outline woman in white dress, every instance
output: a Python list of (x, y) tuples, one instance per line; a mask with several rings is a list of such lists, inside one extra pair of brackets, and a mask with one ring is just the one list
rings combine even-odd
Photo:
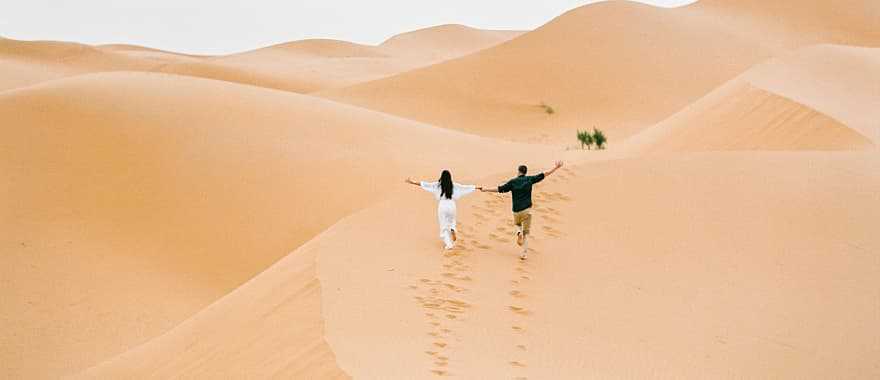
[(455, 201), (466, 195), (475, 191), (476, 186), (472, 185), (463, 185), (453, 182), (450, 172), (444, 169), (438, 182), (417, 182), (407, 178), (406, 182), (413, 185), (419, 186), (423, 189), (433, 194), (438, 203), (438, 220), (440, 228), (440, 237), (444, 243), (447, 250), (453, 248), (456, 237), (456, 205)]

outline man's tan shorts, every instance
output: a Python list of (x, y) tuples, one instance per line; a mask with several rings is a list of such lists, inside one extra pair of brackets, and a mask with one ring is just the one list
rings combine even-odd
[(531, 221), (531, 217), (530, 210), (525, 210), (514, 213), (514, 225), (521, 227), (524, 234), (529, 234), (530, 230)]

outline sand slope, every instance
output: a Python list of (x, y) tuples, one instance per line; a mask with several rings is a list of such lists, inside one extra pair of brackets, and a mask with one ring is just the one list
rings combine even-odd
[(401, 56), (420, 56), (429, 61), (438, 62), (464, 56), (504, 42), (524, 34), (522, 31), (483, 30), (456, 24), (447, 24), (422, 29), (397, 35), (390, 38), (382, 43), (380, 47)]
[[(469, 378), (880, 378), (880, 268), (876, 227), (880, 222), (880, 57), (880, 3), (866, 0), (820, 1), (704, 0), (672, 10), (615, 0), (574, 9), (532, 33), (485, 31), (450, 24), (403, 34), (374, 47), (330, 40), (305, 40), (219, 57), (192, 56), (128, 45), (91, 46), (60, 42), (0, 41), (0, 326), (0, 378), (198, 378), (241, 377), (409, 379), (443, 376)], [(571, 164), (537, 187), (530, 261), (518, 262), (507, 195), (474, 194), (459, 203), (459, 246), (441, 253), (436, 230), (436, 202), (419, 189), (401, 184), (406, 175), (429, 180), (448, 167), (460, 182), (501, 183), (522, 162), (536, 171), (558, 158)], [(608, 151), (561, 150), (572, 143), (575, 128), (604, 128), (616, 146)]]
[(837, 119), (876, 142), (880, 142), (880, 49), (833, 45), (820, 45), (797, 50), (774, 59), (749, 70), (743, 76), (750, 84), (784, 96)]
[[(514, 40), (469, 56), (384, 79), (326, 92), (322, 96), (446, 127), (502, 138), (554, 143), (571, 140), (573, 129), (600, 126), (614, 142), (665, 118), (759, 62), (798, 46), (825, 42), (879, 46), (880, 36), (876, 29), (878, 14), (876, 3), (868, 1), (849, 1), (847, 11), (861, 16), (843, 19), (814, 16), (837, 12), (840, 7), (837, 3), (786, 1), (772, 3), (750, 1), (740, 7), (740, 1), (701, 2), (681, 8), (665, 9), (635, 3), (613, 1), (589, 5), (570, 11), (547, 24)], [(539, 106), (544, 103), (552, 107), (556, 113), (550, 116)], [(784, 14), (781, 9), (808, 9)]]
[(54, 377), (87, 366), (162, 332), (233, 289), (351, 211), (382, 199), (405, 175), (433, 176), (446, 165), (462, 178), (490, 168), (507, 168), (510, 158), (543, 150), (491, 141), (401, 120), (390, 116), (289, 93), (202, 79), (159, 74), (123, 72), (80, 76), (0, 94), (0, 148), (4, 213), (0, 214), (2, 262), (4, 331), (0, 332), (3, 372), (6, 377)]
[[(873, 321), (880, 317), (880, 267), (874, 254), (880, 247), (874, 228), (880, 220), (880, 175), (877, 154), (781, 153), (749, 153), (672, 155), (661, 159), (631, 159), (581, 165), (541, 183), (535, 197), (533, 255), (527, 263), (517, 261), (507, 198), (481, 194), (460, 204), (463, 246), (444, 256), (431, 242), (432, 211), (421, 194), (402, 194), (395, 202), (374, 206), (336, 225), (301, 250), (318, 255), (327, 338), (342, 369), (357, 379), (424, 378), (437, 374), (467, 378), (765, 378), (873, 378), (880, 374), (875, 358), (880, 354), (880, 330)], [(393, 239), (370, 239), (387, 228), (401, 232)], [(414, 212), (403, 215), (394, 212), (403, 205)]]
[(788, 99), (752, 86), (742, 80), (734, 80), (655, 126), (641, 133), (625, 143), (627, 148), (634, 148), (644, 153), (653, 152), (709, 151), (732, 150), (772, 150), (787, 151), (810, 150), (860, 150), (875, 147), (871, 140), (854, 130), (822, 113)]
[[(123, 53), (111, 48), (106, 49), (77, 43), (49, 41), (23, 41), (8, 39), (0, 39), (0, 91), (26, 86), (50, 80), (92, 72), (127, 70), (149, 71), (157, 68), (163, 63), (173, 60), (183, 60), (191, 58), (171, 53), (152, 53), (150, 58)], [(156, 56), (164, 58), (157, 61)]]
[(647, 129), (623, 143), (623, 150), (629, 153), (730, 150), (857, 150), (874, 148), (880, 140), (880, 126), (877, 122), (880, 112), (880, 63), (877, 54), (880, 50), (832, 45), (821, 45), (804, 48), (760, 64), (655, 126)]
[(314, 255), (293, 253), (230, 294), (173, 329), (148, 343), (76, 376), (78, 378), (267, 378), (334, 379), (347, 377), (336, 365), (334, 356), (324, 343), (320, 306), (320, 287), (315, 272), (315, 259)]
[(393, 37), (378, 47), (334, 40), (305, 40), (286, 43), (241, 53), (214, 57), (182, 54), (131, 45), (110, 45), (92, 46), (74, 43), (46, 41), (21, 41), (0, 39), (0, 66), (3, 70), (0, 80), (0, 90), (22, 87), (45, 81), (79, 74), (109, 71), (156, 71), (221, 80), (302, 93), (343, 86), (380, 78), (472, 53), (514, 38), (523, 32), (482, 30), (459, 25), (445, 25), (410, 32)]
[(415, 31), (396, 36), (378, 46), (363, 45), (333, 40), (308, 40), (292, 42), (243, 53), (200, 61), (166, 66), (161, 71), (230, 81), (302, 93), (345, 86), (384, 77), (458, 57), (492, 46), (517, 36), (520, 32), (503, 32), (474, 29), (459, 25), (444, 25)]

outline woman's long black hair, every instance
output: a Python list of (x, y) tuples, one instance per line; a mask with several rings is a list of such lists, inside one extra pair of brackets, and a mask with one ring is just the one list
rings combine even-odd
[(441, 198), (444, 197), (448, 199), (452, 199), (453, 189), (453, 184), (451, 174), (448, 170), (443, 170), (440, 177), (439, 181), (441, 189)]

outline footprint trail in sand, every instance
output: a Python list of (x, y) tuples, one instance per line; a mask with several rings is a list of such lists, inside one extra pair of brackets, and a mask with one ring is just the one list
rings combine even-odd
[[(506, 310), (497, 311), (511, 313), (513, 322), (507, 332), (514, 335), (515, 353), (505, 364), (514, 370), (521, 370), (528, 367), (528, 349), (526, 345), (529, 319), (535, 312), (530, 302), (530, 282), (534, 280), (532, 267), (540, 265), (532, 260), (523, 261), (516, 258), (515, 233), (512, 217), (508, 211), (510, 199), (500, 194), (488, 194), (481, 203), (472, 206), (472, 224), (459, 223), (458, 242), (454, 250), (442, 251), (442, 261), (436, 273), (419, 278), (415, 284), (408, 287), (415, 292), (413, 299), (422, 310), (427, 328), (427, 348), (424, 352), (431, 364), (431, 374), (440, 377), (456, 376), (454, 363), (456, 348), (474, 338), (463, 335), (464, 327), (468, 322), (468, 313), (473, 306), (467, 301), (468, 293), (480, 284), (475, 281), (473, 268), (477, 254), (510, 254), (511, 270), (508, 289), (505, 295), (510, 300)], [(563, 193), (537, 190), (535, 194), (534, 221), (529, 243), (539, 247), (542, 240), (559, 238), (564, 233), (556, 229), (560, 219), (559, 203), (572, 200)], [(556, 177), (557, 183), (566, 182), (574, 175), (569, 169), (563, 167)], [(530, 257), (539, 260), (541, 252), (530, 247)], [(491, 242), (497, 242), (495, 250)], [(519, 379), (527, 379), (523, 376), (515, 376)]]
[(470, 273), (471, 268), (468, 262), (473, 251), (469, 246), (468, 241), (480, 250), (491, 248), (471, 239), (470, 228), (460, 223), (458, 233), (458, 244), (454, 249), (442, 252), (443, 257), (439, 273), (431, 277), (420, 278), (418, 283), (409, 287), (417, 292), (413, 298), (423, 310), (428, 330), (427, 335), (430, 339), (429, 347), (425, 352), (432, 364), (430, 372), (437, 376), (452, 376), (450, 361), (456, 345), (461, 344), (464, 339), (459, 333), (458, 326), (467, 321), (467, 312), (472, 306), (464, 299), (473, 280)]

